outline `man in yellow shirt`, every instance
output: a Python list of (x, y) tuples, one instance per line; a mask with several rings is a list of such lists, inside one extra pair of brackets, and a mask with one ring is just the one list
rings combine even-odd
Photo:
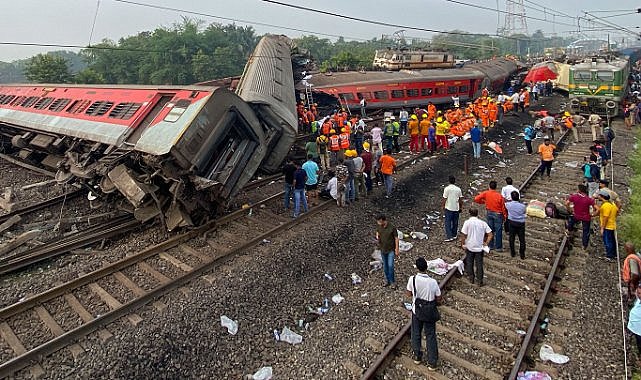
[(547, 172), (547, 176), (550, 177), (551, 170), (554, 159), (554, 154), (557, 147), (553, 144), (552, 144), (549, 137), (545, 137), (544, 144), (539, 145), (538, 152), (541, 159), (541, 164), (539, 169), (540, 171), (540, 176), (543, 177), (545, 171)]
[(598, 215), (600, 220), (600, 228), (606, 252), (606, 260), (611, 261), (616, 258), (616, 241), (615, 237), (616, 225), (616, 219), (618, 211), (618, 207), (610, 200), (610, 193), (606, 190), (602, 189), (597, 192), (599, 200), (603, 203), (597, 207), (593, 215)]

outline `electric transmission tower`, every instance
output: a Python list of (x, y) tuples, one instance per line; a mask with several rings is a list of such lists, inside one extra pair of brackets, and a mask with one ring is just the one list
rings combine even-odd
[(506, 35), (521, 34), (528, 35), (527, 22), (526, 22), (524, 2), (523, 0), (506, 0), (506, 9), (504, 27), (504, 34)]

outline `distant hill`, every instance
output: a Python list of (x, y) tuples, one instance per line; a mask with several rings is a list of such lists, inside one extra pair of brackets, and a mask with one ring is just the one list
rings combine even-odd
[[(24, 75), (24, 68), (26, 64), (31, 58), (17, 60), (10, 62), (0, 62), (0, 83), (26, 83), (28, 82)], [(74, 74), (85, 69), (87, 65), (82, 56), (77, 53), (69, 51), (53, 51), (46, 54), (60, 56), (66, 59), (68, 63), (71, 72)]]

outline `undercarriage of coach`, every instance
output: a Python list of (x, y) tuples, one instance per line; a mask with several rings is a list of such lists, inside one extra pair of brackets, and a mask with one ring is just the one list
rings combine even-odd
[(2, 151), (24, 162), (42, 167), (55, 173), (55, 179), (60, 184), (67, 184), (86, 189), (88, 199), (93, 207), (117, 207), (134, 215), (139, 221), (147, 221), (158, 217), (169, 231), (179, 227), (200, 225), (224, 210), (227, 198), (237, 190), (233, 185), (237, 182), (258, 144), (250, 140), (238, 138), (230, 134), (226, 140), (201, 152), (202, 160), (194, 164), (193, 159), (187, 160), (176, 150), (162, 156), (141, 153), (129, 148), (120, 148), (67, 136), (47, 135), (0, 124)]

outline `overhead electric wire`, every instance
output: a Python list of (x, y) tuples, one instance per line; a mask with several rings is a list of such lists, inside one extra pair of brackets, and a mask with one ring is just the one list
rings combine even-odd
[(476, 8), (493, 12), (496, 12), (512, 16), (515, 15), (534, 20), (539, 21), (551, 23), (559, 25), (570, 26), (574, 26), (574, 24), (570, 24), (562, 22), (554, 21), (532, 16), (528, 16), (520, 13), (509, 12), (507, 11), (475, 4), (469, 3), (463, 1), (455, 0), (444, 0), (444, 1), (465, 6)]
[[(406, 29), (426, 32), (456, 35), (475, 36), (498, 36), (497, 34), (487, 33), (474, 33), (451, 31), (446, 31), (412, 26), (404, 25), (381, 21), (367, 19), (351, 16), (341, 14), (318, 9), (302, 6), (271, 0), (262, 0), (260, 1), (282, 6), (301, 10), (345, 19), (349, 20), (377, 25), (397, 28), (402, 29)], [(518, 40), (518, 38), (512, 37), (506, 37), (500, 36), (504, 38)], [(116, 1), (126, 1), (124, 0), (113, 0)]]
[(332, 34), (297, 28), (289, 27), (261, 22), (256, 21), (252, 21), (234, 18), (216, 15), (208, 13), (188, 10), (172, 7), (151, 4), (127, 0), (110, 0), (112, 1), (120, 3), (150, 8), (194, 15), (218, 19), (252, 25), (264, 26), (279, 29), (295, 31), (299, 32), (325, 36), (339, 38), (341, 37), (353, 40), (368, 41), (368, 39), (356, 37)]
[[(605, 26), (609, 26), (614, 28), (619, 31), (622, 32), (628, 33), (633, 35), (638, 36), (638, 33), (627, 28), (623, 27), (622, 27), (611, 22), (603, 19), (588, 12), (584, 11), (585, 12), (583, 13), (593, 18), (591, 20), (589, 19), (587, 20)], [(602, 21), (597, 21), (597, 20), (601, 20)]]
[(524, 2), (535, 5), (541, 8), (545, 11), (552, 11), (548, 13), (551, 13), (556, 16), (569, 18), (574, 19), (577, 17), (568, 14), (546, 6), (529, 0), (524, 0)]

